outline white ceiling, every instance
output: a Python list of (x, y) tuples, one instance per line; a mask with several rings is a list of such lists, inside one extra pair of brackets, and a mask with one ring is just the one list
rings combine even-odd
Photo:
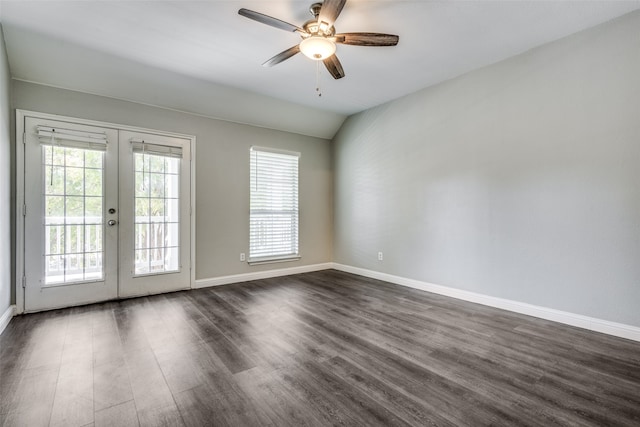
[(262, 62), (299, 42), (299, 36), (238, 16), (237, 9), (244, 7), (299, 25), (311, 17), (308, 11), (311, 0), (250, 1), (246, 0), (210, 1), (20, 1), (0, 0), (0, 15), (12, 74), (14, 78), (171, 108), (223, 119), (328, 138), (332, 137), (346, 116), (504, 59), (640, 8), (640, 1), (569, 1), (561, 0), (445, 1), (349, 0), (336, 23), (337, 32), (367, 31), (399, 34), (399, 46), (379, 48), (338, 45), (338, 53), (347, 77), (336, 81), (321, 67), (322, 98), (316, 95), (316, 63), (300, 54), (272, 68), (261, 67)]

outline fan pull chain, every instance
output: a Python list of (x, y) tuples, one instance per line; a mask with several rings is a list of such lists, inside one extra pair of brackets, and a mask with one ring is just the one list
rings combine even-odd
[(320, 67), (320, 62), (322, 61), (315, 61), (316, 63), (316, 92), (318, 93), (318, 97), (322, 97), (322, 92), (320, 82), (321, 78)]
[(51, 138), (51, 156), (50, 177), (50, 186), (53, 186), (53, 182), (54, 156), (54, 147), (55, 139), (54, 137), (55, 129), (52, 129)]

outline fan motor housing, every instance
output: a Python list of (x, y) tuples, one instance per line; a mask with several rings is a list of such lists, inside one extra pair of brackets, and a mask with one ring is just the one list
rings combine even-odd
[(335, 35), (335, 28), (332, 26), (325, 31), (321, 31), (319, 27), (318, 23), (316, 19), (311, 19), (303, 24), (303, 29), (310, 34), (314, 35), (318, 35), (330, 37)]

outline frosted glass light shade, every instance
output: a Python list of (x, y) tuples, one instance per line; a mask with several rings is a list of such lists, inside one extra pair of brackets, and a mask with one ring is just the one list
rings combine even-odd
[(323, 60), (334, 54), (336, 50), (336, 46), (334, 42), (321, 36), (311, 36), (302, 41), (299, 46), (302, 53), (309, 58), (313, 60)]

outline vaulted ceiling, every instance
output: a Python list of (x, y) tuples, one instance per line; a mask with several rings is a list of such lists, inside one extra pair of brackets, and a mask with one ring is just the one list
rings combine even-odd
[(260, 24), (238, 15), (238, 9), (244, 7), (299, 25), (309, 19), (310, 0), (251, 1), (247, 0), (209, 1), (16, 1), (0, 0), (0, 15), (12, 76), (17, 79), (171, 108), (217, 118), (327, 138), (331, 138), (347, 116), (476, 69), (502, 60), (640, 8), (640, 1), (541, 1), (537, 0), (453, 1), (348, 0), (335, 25), (339, 32), (380, 32), (400, 35), (399, 46), (375, 48), (339, 45), (337, 52), (347, 77), (335, 81), (322, 66), (320, 72), (321, 98), (316, 93), (317, 64), (300, 54), (272, 68), (261, 67), (264, 61), (299, 42), (299, 35)]

